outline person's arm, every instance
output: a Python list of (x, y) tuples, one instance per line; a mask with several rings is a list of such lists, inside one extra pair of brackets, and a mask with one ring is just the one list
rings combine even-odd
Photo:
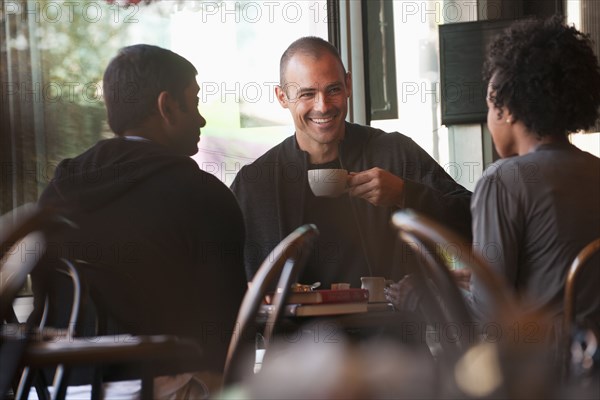
[(471, 240), (471, 214), (469, 208), (471, 192), (460, 185), (432, 158), (414, 142), (402, 136), (397, 136), (397, 140), (389, 142), (392, 147), (384, 150), (380, 148), (376, 150), (377, 154), (386, 154), (389, 158), (389, 151), (399, 160), (398, 164), (402, 166), (402, 172), (397, 172), (400, 176), (381, 168), (372, 168), (365, 171), (351, 173), (348, 182), (350, 195), (362, 198), (374, 205), (401, 208), (410, 208), (422, 213), (454, 230), (468, 240)]
[[(471, 207), (473, 218), (473, 229), (474, 235), (473, 250), (485, 260), (495, 272), (502, 276), (514, 287), (516, 281), (519, 262), (519, 245), (522, 234), (519, 222), (522, 218), (519, 202), (513, 196), (510, 191), (503, 183), (499, 174), (482, 178), (478, 183), (473, 198)], [(485, 289), (474, 274), (471, 280), (471, 290), (473, 297), (473, 305), (475, 313), (479, 318), (486, 319), (492, 311), (493, 306)]]
[[(260, 266), (261, 261), (266, 257), (265, 249), (257, 243), (257, 235), (255, 231), (256, 227), (256, 218), (253, 216), (255, 211), (253, 205), (254, 201), (252, 200), (249, 186), (243, 178), (246, 166), (242, 168), (236, 176), (230, 188), (234, 195), (242, 213), (245, 225), (245, 234), (246, 239), (244, 243), (244, 267), (247, 281), (250, 283), (254, 275)], [(256, 187), (255, 190), (261, 190)]]
[(404, 186), (404, 208), (409, 208), (427, 215), (437, 221), (452, 229), (463, 237), (468, 241), (472, 238), (471, 223), (471, 215), (469, 208), (471, 193), (466, 189), (455, 182), (443, 171), (439, 172), (445, 174), (449, 180), (440, 185), (439, 190), (437, 185), (431, 186), (427, 184), (405, 179)]

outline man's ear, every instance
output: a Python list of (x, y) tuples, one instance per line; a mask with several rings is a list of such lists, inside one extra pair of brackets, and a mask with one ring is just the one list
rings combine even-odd
[(347, 90), (348, 98), (351, 97), (352, 93), (352, 79), (351, 72), (348, 72), (346, 73), (345, 82)]
[(174, 108), (176, 104), (172, 96), (166, 91), (162, 91), (159, 95), (157, 100), (157, 104), (159, 113), (164, 121), (169, 124), (173, 124), (175, 116), (174, 115)]
[(288, 108), (288, 101), (287, 96), (284, 89), (280, 86), (278, 85), (276, 86), (275, 87), (275, 93), (278, 100), (280, 104), (283, 108)]

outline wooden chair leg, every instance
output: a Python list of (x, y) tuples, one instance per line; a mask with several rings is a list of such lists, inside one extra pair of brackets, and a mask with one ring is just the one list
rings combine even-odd
[(50, 394), (48, 388), (49, 384), (44, 374), (41, 370), (36, 372), (33, 377), (33, 383), (39, 400), (50, 400)]
[(42, 372), (38, 370), (27, 367), (22, 372), (18, 387), (15, 393), (15, 400), (26, 400), (30, 393), (32, 385), (35, 387), (36, 393), (39, 400), (50, 400), (51, 396), (48, 390), (48, 384)]
[(20, 400), (27, 399), (31, 388), (35, 371), (33, 371), (29, 368), (25, 368), (21, 374), (21, 378), (19, 382), (18, 387), (15, 392), (15, 400)]
[(153, 374), (150, 372), (148, 367), (143, 367), (142, 371), (141, 394), (141, 400), (154, 400), (154, 383)]
[(54, 390), (52, 400), (61, 400), (66, 398), (66, 396), (70, 374), (70, 368), (65, 368), (61, 365), (59, 365), (56, 370), (55, 374), (54, 383)]
[(20, 361), (21, 356), (27, 344), (27, 341), (23, 339), (17, 340), (8, 340), (0, 345), (0, 369), (3, 373), (0, 373), (0, 397), (4, 397), (12, 387), (14, 391), (15, 382), (13, 377), (18, 376), (19, 370), (18, 366)]
[(103, 371), (101, 367), (94, 368), (94, 373), (93, 377), (92, 384), (91, 400), (101, 400), (104, 398), (103, 377)]

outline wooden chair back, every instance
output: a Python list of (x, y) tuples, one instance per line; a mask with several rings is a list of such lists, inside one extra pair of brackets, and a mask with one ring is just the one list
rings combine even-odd
[[(154, 378), (163, 375), (172, 375), (199, 370), (202, 363), (202, 348), (195, 340), (168, 335), (102, 335), (90, 336), (88, 331), (84, 337), (78, 331), (80, 317), (86, 313), (83, 307), (89, 307), (91, 300), (86, 282), (81, 273), (81, 268), (92, 268), (89, 263), (60, 259), (62, 266), (54, 272), (66, 276), (72, 287), (72, 303), (69, 311), (68, 326), (64, 332), (60, 330), (51, 331), (35, 337), (40, 338), (45, 336), (46, 340), (30, 340), (24, 354), (23, 365), (27, 367), (21, 377), (16, 399), (26, 399), (33, 381), (42, 368), (55, 366), (53, 399), (65, 399), (70, 378), (77, 367), (93, 367), (93, 375), (88, 383), (92, 385), (91, 399), (104, 399), (103, 386), (106, 371), (111, 370), (111, 380), (124, 380), (141, 379), (141, 399), (154, 399)], [(96, 320), (96, 327), (103, 325), (103, 321)], [(44, 322), (39, 328), (45, 329)]]
[[(5, 333), (12, 330), (4, 322), (16, 324), (18, 322), (13, 308), (13, 302), (19, 291), (26, 283), (28, 275), (41, 260), (46, 250), (46, 236), (52, 230), (67, 227), (75, 227), (72, 223), (53, 210), (46, 208), (39, 208), (36, 204), (27, 203), (0, 217), (0, 321), (5, 328)], [(14, 378), (20, 368), (20, 362), (29, 339), (28, 337), (33, 326), (28, 323), (17, 329), (22, 335), (3, 335), (0, 342), (0, 396), (5, 396), (10, 386), (14, 386)]]
[[(571, 264), (565, 281), (564, 302), (563, 328), (564, 352), (564, 360), (563, 364), (564, 370), (564, 377), (567, 379), (570, 373), (571, 355), (571, 336), (576, 324), (577, 293), (576, 286), (584, 276), (583, 271), (592, 268), (600, 269), (600, 238), (597, 238), (585, 246), (577, 255)], [(590, 282), (591, 285), (597, 286), (597, 282)]]
[(296, 282), (299, 271), (304, 267), (318, 233), (316, 226), (308, 224), (296, 229), (279, 243), (266, 258), (255, 275), (244, 297), (238, 313), (236, 324), (236, 330), (230, 342), (226, 362), (224, 376), (224, 384), (228, 385), (242, 380), (247, 374), (248, 370), (252, 371), (251, 366), (247, 366), (248, 359), (252, 359), (249, 355), (255, 352), (254, 346), (249, 347), (244, 345), (249, 343), (256, 333), (256, 321), (259, 308), (268, 293), (276, 282), (275, 295), (272, 302), (272, 311), (269, 316), (263, 333), (266, 350), (273, 335), (276, 324), (282, 313), (284, 304), (292, 283)]
[[(432, 220), (411, 210), (402, 210), (395, 213), (392, 218), (392, 223), (398, 231), (399, 238), (409, 246), (418, 255), (422, 268), (417, 267), (412, 270), (418, 285), (417, 290), (424, 293), (423, 300), (424, 306), (439, 323), (446, 324), (458, 324), (458, 326), (468, 326), (473, 323), (468, 306), (451, 274), (451, 270), (457, 262), (464, 268), (470, 269), (479, 279), (489, 295), (498, 312), (510, 315), (516, 308), (516, 303), (504, 279), (495, 273), (481, 257), (473, 251), (469, 241)], [(446, 354), (454, 361), (472, 344), (470, 335), (459, 334), (458, 338), (450, 343), (441, 342)], [(435, 289), (430, 288), (433, 282)]]

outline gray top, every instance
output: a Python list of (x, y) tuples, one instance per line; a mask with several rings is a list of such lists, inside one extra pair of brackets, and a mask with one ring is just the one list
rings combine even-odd
[[(482, 178), (477, 184), (471, 204), (474, 240), (474, 248), (479, 251), (495, 270), (505, 277), (518, 296), (529, 302), (532, 311), (546, 308), (555, 315), (562, 313), (563, 286), (569, 266), (579, 251), (593, 239), (600, 237), (600, 159), (569, 144), (540, 145), (537, 150), (526, 155), (501, 160), (487, 168)], [(474, 306), (480, 317), (485, 317), (489, 309), (486, 298), (478, 281), (473, 278), (472, 285)], [(588, 299), (578, 303), (578, 316), (594, 314), (598, 323), (599, 296), (591, 295)]]

